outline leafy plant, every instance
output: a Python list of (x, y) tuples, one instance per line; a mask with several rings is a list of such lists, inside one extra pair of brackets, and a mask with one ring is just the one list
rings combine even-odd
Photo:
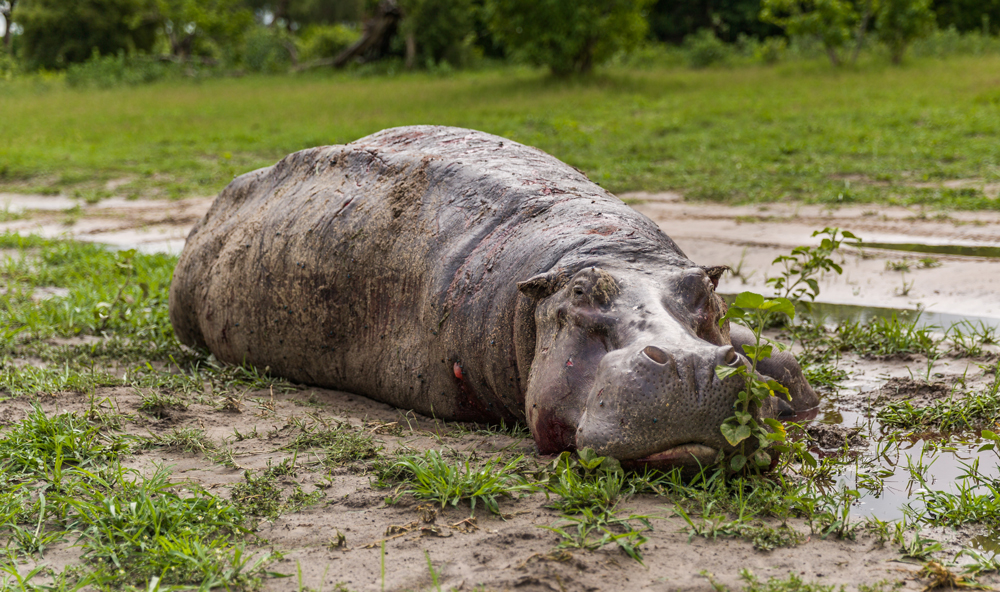
[(769, 318), (777, 314), (784, 314), (790, 319), (794, 319), (795, 311), (794, 305), (787, 298), (766, 299), (761, 295), (749, 292), (743, 292), (737, 296), (734, 303), (719, 321), (720, 326), (730, 319), (748, 319), (755, 338), (754, 345), (743, 345), (744, 355), (752, 362), (749, 368), (742, 363), (736, 366), (718, 365), (714, 371), (721, 381), (736, 375), (744, 380), (746, 386), (738, 395), (734, 416), (724, 421), (721, 427), (722, 434), (731, 445), (740, 449), (729, 457), (729, 467), (734, 471), (742, 471), (749, 459), (756, 468), (765, 468), (772, 462), (767, 450), (772, 444), (785, 442), (785, 430), (780, 422), (772, 418), (765, 418), (764, 423), (772, 429), (768, 430), (754, 418), (755, 411), (760, 409), (766, 399), (777, 394), (789, 397), (788, 389), (773, 379), (765, 381), (759, 378), (756, 370), (759, 360), (771, 357), (774, 347), (771, 343), (762, 344), (761, 332)]
[[(649, 540), (642, 533), (652, 528), (647, 515), (631, 515), (622, 518), (613, 512), (596, 512), (589, 508), (583, 508), (578, 514), (571, 516), (564, 515), (562, 519), (553, 525), (540, 527), (550, 530), (561, 537), (559, 548), (579, 548), (593, 551), (614, 543), (627, 555), (642, 564), (641, 545)], [(637, 530), (630, 522), (634, 520), (641, 523), (645, 528)], [(575, 525), (575, 529), (566, 529)]]
[(392, 466), (404, 481), (396, 490), (396, 499), (405, 494), (409, 494), (419, 499), (428, 499), (440, 503), (442, 507), (449, 505), (456, 506), (460, 501), (468, 500), (473, 514), (478, 503), (484, 504), (491, 513), (500, 514), (499, 501), (501, 497), (511, 497), (517, 493), (534, 491), (538, 489), (515, 471), (524, 459), (521, 455), (503, 464), (499, 456), (492, 458), (479, 468), (473, 468), (468, 458), (464, 462), (450, 463), (436, 450), (428, 450), (422, 455), (407, 455), (397, 460)]
[(773, 265), (782, 264), (784, 268), (780, 276), (767, 279), (766, 283), (772, 285), (778, 295), (796, 302), (807, 296), (813, 302), (820, 292), (817, 275), (832, 271), (842, 275), (842, 267), (830, 257), (844, 244), (859, 246), (863, 241), (852, 233), (835, 228), (828, 227), (813, 232), (811, 236), (825, 235), (819, 246), (802, 246), (794, 248), (789, 255), (781, 255), (772, 262)]

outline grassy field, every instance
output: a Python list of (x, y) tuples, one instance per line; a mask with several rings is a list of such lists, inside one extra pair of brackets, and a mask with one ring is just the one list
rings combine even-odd
[(0, 191), (71, 193), (91, 200), (118, 193), (136, 197), (212, 195), (237, 174), (270, 164), (290, 152), (310, 146), (346, 142), (387, 127), (414, 124), (446, 124), (480, 129), (539, 147), (580, 168), (611, 191), (678, 190), (690, 198), (730, 202), (798, 199), (811, 202), (886, 202), (972, 209), (999, 207), (977, 187), (943, 188), (935, 183), (968, 178), (984, 183), (1000, 181), (1000, 56), (916, 61), (901, 69), (877, 64), (835, 71), (823, 62), (796, 62), (779, 66), (695, 71), (683, 69), (608, 70), (588, 80), (554, 81), (533, 70), (513, 69), (463, 73), (444, 78), (421, 74), (374, 78), (318, 73), (303, 76), (251, 77), (100, 90), (69, 90), (59, 79), (28, 78), (0, 84)]

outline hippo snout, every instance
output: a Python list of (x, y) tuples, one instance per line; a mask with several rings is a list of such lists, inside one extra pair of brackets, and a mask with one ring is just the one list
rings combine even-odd
[(738, 365), (747, 363), (731, 346), (718, 346), (701, 341), (671, 347), (651, 344), (609, 352), (602, 360), (576, 435), (577, 448), (589, 447), (599, 454), (611, 456), (623, 461), (638, 461), (662, 466), (712, 463), (720, 452), (732, 449), (721, 434), (720, 427), (724, 420), (733, 415), (733, 406), (744, 383), (740, 377), (718, 378), (714, 369), (719, 365)]

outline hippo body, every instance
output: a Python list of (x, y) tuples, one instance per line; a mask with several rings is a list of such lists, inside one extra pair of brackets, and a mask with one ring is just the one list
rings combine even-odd
[[(188, 237), (170, 289), (170, 317), (180, 342), (206, 348), (222, 361), (253, 364), (298, 382), (349, 391), (437, 418), (475, 422), (526, 421), (542, 454), (587, 446), (620, 459), (665, 464), (708, 462), (728, 447), (718, 427), (732, 412), (740, 379), (718, 380), (715, 365), (747, 363), (734, 352), (728, 326), (717, 324), (726, 307), (713, 290), (719, 271), (697, 267), (658, 226), (591, 181), (579, 171), (538, 150), (492, 135), (458, 128), (419, 126), (386, 130), (342, 146), (321, 147), (294, 153), (274, 165), (238, 177), (222, 192)], [(813, 405), (815, 397), (792, 360), (789, 382), (800, 381), (795, 408)]]

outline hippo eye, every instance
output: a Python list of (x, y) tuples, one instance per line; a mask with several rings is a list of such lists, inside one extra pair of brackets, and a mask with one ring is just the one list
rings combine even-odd
[(580, 296), (584, 295), (584, 291), (583, 287), (579, 286), (575, 286), (573, 290), (573, 293), (578, 296)]

